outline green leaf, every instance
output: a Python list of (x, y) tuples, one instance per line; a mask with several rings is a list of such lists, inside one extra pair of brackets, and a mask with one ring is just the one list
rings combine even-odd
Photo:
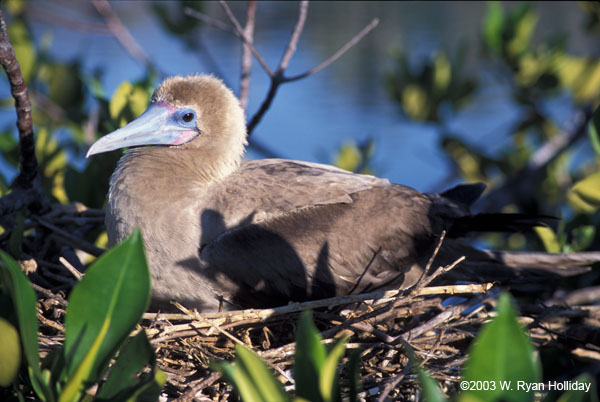
[(442, 402), (446, 400), (439, 387), (435, 380), (420, 366), (418, 364), (416, 369), (418, 374), (419, 383), (423, 392), (423, 400), (429, 402)]
[(8, 321), (1, 317), (0, 318), (0, 338), (3, 342), (0, 342), (0, 360), (3, 364), (0, 364), (0, 387), (7, 387), (13, 382), (18, 372), (21, 361), (21, 346), (19, 340), (19, 335), (15, 327)]
[(561, 251), (560, 242), (554, 230), (548, 227), (538, 226), (534, 227), (534, 229), (544, 246), (546, 252), (553, 253), (557, 253)]
[(337, 342), (327, 356), (321, 370), (319, 381), (319, 387), (322, 398), (326, 402), (339, 401), (341, 400), (339, 391), (338, 370), (338, 364), (344, 353), (347, 340), (347, 338), (343, 338)]
[(105, 367), (140, 319), (148, 305), (150, 297), (150, 279), (140, 231), (136, 230), (126, 240), (99, 258), (88, 270), (86, 274), (71, 292), (65, 320), (65, 346), (64, 350), (66, 363), (65, 372), (66, 378), (74, 375), (81, 365), (88, 365), (91, 348), (97, 346), (96, 354), (82, 382), (99, 380)]
[(18, 330), (25, 357), (27, 361), (30, 378), (33, 387), (38, 397), (45, 401), (53, 401), (53, 395), (49, 387), (43, 380), (40, 366), (37, 328), (36, 303), (36, 297), (32, 287), (29, 281), (16, 262), (7, 254), (0, 249), (0, 259), (3, 261), (0, 264), (0, 278), (4, 293), (9, 293), (16, 313), (18, 324)]
[(483, 24), (483, 35), (484, 41), (488, 48), (489, 48), (496, 53), (500, 53), (502, 49), (502, 33), (504, 28), (505, 20), (503, 9), (501, 3), (498, 1), (491, 1), (487, 3), (487, 10)]
[(296, 351), (294, 365), (294, 376), (297, 396), (314, 402), (323, 400), (316, 385), (320, 383), (320, 375), (327, 356), (327, 353), (315, 326), (313, 324), (310, 311), (306, 311), (301, 314), (296, 332)]
[(360, 381), (360, 373), (361, 355), (362, 351), (360, 350), (353, 350), (350, 354), (348, 365), (348, 370), (350, 394), (349, 396), (350, 402), (358, 402), (358, 394), (360, 391), (361, 386)]
[(338, 167), (345, 170), (352, 172), (361, 164), (362, 158), (359, 150), (355, 143), (350, 142), (343, 145), (342, 146), (337, 155), (334, 164)]
[(588, 133), (591, 143), (597, 158), (600, 158), (600, 106), (594, 112), (588, 124)]
[(128, 101), (129, 94), (131, 93), (133, 86), (129, 81), (125, 81), (118, 87), (110, 101), (109, 106), (110, 117), (114, 120), (116, 120), (126, 106)]
[(222, 363), (213, 363), (212, 367), (223, 374), (227, 381), (233, 385), (240, 397), (245, 402), (263, 402), (263, 401), (255, 383), (250, 378), (247, 372), (242, 368), (240, 364)]
[(288, 397), (281, 385), (274, 376), (272, 372), (262, 360), (252, 351), (240, 345), (236, 345), (236, 351), (237, 361), (245, 371), (259, 393), (264, 400), (272, 400), (283, 401), (288, 400)]
[(571, 189), (569, 189), (567, 196), (569, 202), (574, 208), (576, 210), (580, 212), (589, 213), (593, 212), (600, 207), (600, 172), (596, 172), (575, 183)]
[(587, 388), (571, 390), (564, 393), (556, 402), (597, 402), (599, 401), (597, 388), (596, 383), (592, 377), (588, 374), (584, 374), (570, 381), (572, 383), (576, 383)]
[(496, 318), (484, 326), (472, 345), (469, 359), (466, 364), (463, 381), (482, 381), (499, 385), (503, 382), (510, 383), (509, 389), (503, 390), (501, 386), (497, 386), (494, 390), (470, 390), (462, 392), (459, 400), (495, 401), (499, 400), (512, 401), (531, 401), (533, 396), (524, 389), (517, 387), (518, 382), (532, 383), (541, 381), (541, 371), (539, 363), (534, 356), (534, 349), (525, 332), (517, 320), (517, 313), (508, 294), (502, 294), (499, 299)]
[(140, 379), (137, 375), (146, 365), (153, 364), (154, 360), (154, 355), (153, 350), (147, 339), (146, 335), (144, 331), (140, 331), (137, 335), (129, 339), (123, 346), (115, 363), (112, 367), (108, 377), (97, 396), (101, 400), (116, 400), (118, 394), (120, 400), (124, 400), (133, 395), (140, 384)]
[(95, 363), (98, 359), (99, 350), (105, 338), (110, 326), (110, 319), (106, 319), (92, 344), (75, 371), (68, 381), (65, 387), (59, 397), (59, 402), (70, 402), (79, 400), (84, 388), (86, 380), (89, 378)]
[(572, 246), (574, 251), (583, 251), (590, 247), (595, 237), (596, 233), (596, 227), (592, 225), (585, 225), (574, 228), (572, 231)]

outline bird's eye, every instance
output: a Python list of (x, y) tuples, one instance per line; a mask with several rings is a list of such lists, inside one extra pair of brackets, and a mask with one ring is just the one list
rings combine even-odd
[(182, 118), (184, 122), (191, 122), (194, 118), (194, 114), (190, 112), (186, 112), (188, 113), (183, 114)]

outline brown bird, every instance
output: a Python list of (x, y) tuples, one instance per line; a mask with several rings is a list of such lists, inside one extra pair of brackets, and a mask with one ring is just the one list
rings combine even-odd
[(203, 311), (281, 305), (286, 303), (406, 285), (413, 282), (412, 272), (425, 265), (444, 230), (449, 238), (443, 243), (436, 264), (448, 263), (463, 255), (468, 256), (464, 266), (473, 268), (517, 266), (526, 267), (559, 264), (581, 265), (600, 260), (600, 253), (579, 256), (538, 254), (498, 253), (479, 251), (451, 238), (471, 231), (511, 229), (515, 226), (530, 226), (532, 222), (518, 215), (498, 220), (498, 215), (470, 215), (469, 208), (484, 189), (480, 184), (458, 186), (440, 195), (431, 195), (375, 177), (350, 173), (328, 165), (280, 159), (267, 159), (241, 163), (246, 143), (245, 117), (236, 97), (219, 79), (210, 76), (169, 77), (154, 91), (149, 108), (136, 120), (97, 141), (89, 150), (88, 156), (125, 147), (133, 147), (121, 159), (111, 179), (106, 219), (107, 230), (111, 246), (121, 241), (137, 227), (141, 228), (152, 275), (153, 301), (162, 307), (172, 299)]

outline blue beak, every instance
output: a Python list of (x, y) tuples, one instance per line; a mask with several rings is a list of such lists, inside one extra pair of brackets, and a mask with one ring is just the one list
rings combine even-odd
[(200, 134), (195, 124), (195, 114), (193, 121), (183, 121), (181, 118), (182, 112), (187, 112), (188, 110), (179, 111), (170, 105), (163, 103), (152, 103), (145, 112), (136, 119), (125, 126), (113, 132), (102, 137), (91, 146), (86, 157), (97, 154), (127, 147), (146, 145), (180, 145), (190, 141)]

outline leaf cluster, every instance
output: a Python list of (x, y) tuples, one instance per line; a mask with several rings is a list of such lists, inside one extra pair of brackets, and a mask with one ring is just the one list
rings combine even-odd
[(65, 318), (65, 333), (64, 346), (51, 352), (40, 362), (38, 340), (38, 328), (36, 310), (36, 297), (32, 286), (15, 261), (7, 254), (0, 250), (0, 297), (3, 302), (0, 311), (0, 337), (7, 342), (0, 350), (0, 359), (3, 363), (3, 369), (0, 373), (0, 386), (5, 387), (12, 385), (11, 397), (22, 401), (32, 392), (39, 400), (49, 402), (92, 401), (127, 401), (156, 399), (167, 376), (155, 367), (155, 356), (144, 331), (140, 331), (134, 336), (129, 337), (148, 305), (150, 298), (150, 280), (140, 232), (136, 231), (121, 244), (105, 254), (93, 264), (83, 278), (72, 290)]

